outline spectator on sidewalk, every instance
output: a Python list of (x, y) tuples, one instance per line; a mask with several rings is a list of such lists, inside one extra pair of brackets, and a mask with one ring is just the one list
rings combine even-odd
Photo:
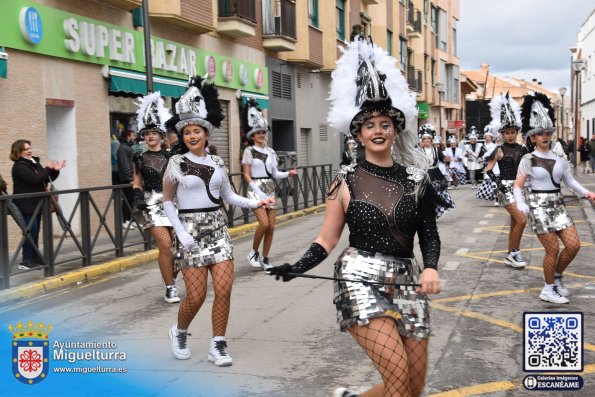
[[(242, 114), (243, 130), (247, 132), (247, 138), (249, 145), (243, 152), (242, 165), (243, 177), (249, 187), (248, 197), (261, 200), (268, 197), (274, 199), (276, 195), (276, 184), (275, 179), (282, 179), (294, 176), (298, 173), (296, 169), (283, 172), (278, 169), (278, 159), (274, 150), (267, 145), (267, 133), (268, 127), (267, 122), (258, 108), (255, 100), (252, 99), (248, 101), (246, 114)], [(276, 205), (271, 205), (267, 207), (260, 207), (254, 210), (254, 214), (258, 222), (258, 227), (254, 235), (252, 248), (247, 257), (249, 264), (253, 267), (267, 270), (272, 267), (269, 261), (269, 255), (272, 244), (276, 218)], [(262, 257), (258, 251), (262, 241)]]
[(579, 141), (579, 145), (578, 149), (580, 162), (580, 166), (583, 174), (591, 172), (590, 162), (591, 148), (590, 144), (587, 140), (580, 136)]
[[(304, 255), (294, 265), (286, 264), (270, 269), (271, 274), (288, 281), (322, 263), (337, 244), (347, 223), (349, 230), (349, 247), (344, 250), (335, 263), (334, 302), (339, 329), (350, 334), (366, 353), (381, 376), (382, 382), (363, 394), (377, 396), (420, 396), (425, 383), (430, 329), (428, 294), (439, 293), (441, 288), (437, 267), (441, 245), (436, 224), (436, 194), (426, 171), (428, 164), (423, 154), (416, 148), (417, 136), (415, 129), (417, 114), (415, 99), (410, 96), (407, 83), (387, 53), (369, 42), (355, 40), (347, 48), (339, 61), (331, 82), (329, 124), (339, 131), (349, 131), (365, 149), (365, 160), (353, 167), (343, 167), (331, 185), (323, 225), (318, 236)], [(423, 271), (415, 260), (414, 242), (417, 235), (423, 258)], [(344, 388), (334, 389), (333, 396), (356, 396)], [(297, 308), (304, 304), (298, 297), (294, 304)]]
[[(220, 198), (233, 205), (253, 209), (259, 206), (275, 203), (274, 199), (255, 200), (242, 197), (234, 193), (230, 184), (223, 160), (219, 157), (205, 152), (210, 134), (220, 126), (223, 116), (216, 85), (207, 83), (199, 76), (194, 76), (187, 91), (176, 104), (177, 115), (168, 120), (167, 127), (175, 126), (180, 135), (180, 154), (171, 156), (163, 180), (163, 206), (175, 232), (175, 267), (182, 271), (186, 288), (186, 297), (180, 304), (176, 323), (168, 330), (172, 352), (177, 359), (189, 359), (191, 354), (187, 341), (189, 326), (202, 306), (206, 297), (209, 271), (212, 278), (214, 297), (212, 312), (212, 336), (207, 358), (217, 366), (230, 366), (233, 361), (227, 350), (226, 333), (231, 303), (231, 294), (234, 276), (233, 248), (224, 217), (220, 207)], [(176, 210), (174, 199), (179, 206)]]
[(120, 143), (117, 152), (118, 180), (119, 184), (127, 184), (131, 186), (122, 189), (122, 218), (123, 222), (122, 227), (124, 229), (135, 229), (132, 219), (132, 213), (131, 208), (133, 201), (133, 191), (132, 187), (133, 177), (133, 162), (134, 152), (132, 147), (136, 137), (135, 131), (125, 130), (121, 132)]
[[(66, 164), (66, 160), (57, 161), (49, 159), (43, 167), (40, 162), (40, 157), (33, 157), (31, 142), (27, 140), (19, 139), (12, 144), (10, 158), (14, 163), (12, 168), (13, 194), (34, 193), (46, 191), (48, 185), (59, 176), (60, 171)], [(28, 227), (28, 235), (22, 247), (22, 262), (18, 268), (23, 270), (30, 269), (40, 266), (42, 261), (38, 253), (38, 244), (42, 213), (41, 208), (36, 212), (38, 204), (43, 199), (40, 197), (29, 197), (31, 198), (13, 199), (14, 203), (22, 215), (24, 220)]]
[(111, 158), (112, 180), (112, 185), (116, 185), (119, 184), (118, 167), (118, 160), (117, 155), (118, 149), (120, 145), (120, 142), (116, 135), (112, 134), (111, 137), (110, 147), (111, 151)]
[(594, 133), (589, 141), (590, 153), (590, 157), (589, 159), (590, 163), (590, 167), (591, 173), (595, 173), (595, 135)]

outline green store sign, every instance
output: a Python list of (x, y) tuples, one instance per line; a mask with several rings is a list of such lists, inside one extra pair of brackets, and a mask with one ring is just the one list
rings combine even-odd
[[(129, 29), (44, 6), (30, 1), (16, 0), (2, 0), (0, 17), (0, 45), (10, 48), (78, 61), (103, 65), (144, 73), (145, 69), (144, 44), (143, 33)], [(192, 74), (206, 75), (219, 86), (268, 95), (268, 75), (266, 66), (245, 62), (157, 37), (151, 36), (151, 50), (153, 71), (155, 75), (185, 80)]]

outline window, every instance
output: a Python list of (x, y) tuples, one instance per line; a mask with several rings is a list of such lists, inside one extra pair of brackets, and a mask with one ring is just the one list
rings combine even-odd
[(402, 36), (399, 37), (400, 43), (399, 53), (400, 57), (400, 69), (401, 73), (406, 71), (407, 61), (407, 39)]
[(437, 33), (437, 25), (436, 27), (437, 21), (437, 11), (436, 7), (432, 6), (431, 7), (431, 18), (430, 22), (431, 32), (433, 33)]
[(428, 0), (424, 0), (423, 5), (423, 10), (424, 16), (423, 18), (424, 22), (424, 26), (427, 25), (428, 20), (429, 6), (429, 2)]
[(389, 30), (387, 30), (387, 51), (389, 55), (392, 55), (393, 53), (392, 46), (393, 48), (393, 32)]
[(435, 86), (436, 80), (436, 62), (433, 58), (432, 60), (431, 63), (431, 82), (432, 86)]
[(291, 100), (292, 98), (291, 75), (289, 75), (273, 71), (272, 72), (272, 97), (277, 98)]
[(447, 15), (444, 10), (437, 8), (437, 24), (436, 48), (437, 48), (443, 51), (447, 51)]
[(456, 25), (453, 25), (452, 32), (452, 52), (454, 56), (458, 56), (457, 43), (457, 32)]
[(340, 40), (345, 41), (345, 0), (336, 0), (336, 31), (337, 39)]
[(308, 0), (308, 12), (309, 24), (314, 27), (318, 28), (318, 0)]

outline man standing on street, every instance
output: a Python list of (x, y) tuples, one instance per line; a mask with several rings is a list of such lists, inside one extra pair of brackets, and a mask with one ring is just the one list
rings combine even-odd
[[(120, 141), (120, 146), (118, 147), (117, 154), (118, 176), (120, 184), (132, 184), (133, 178), (133, 156), (134, 154), (132, 146), (136, 135), (135, 131), (126, 130), (121, 132)], [(122, 216), (123, 222), (122, 227), (125, 229), (134, 229), (131, 218), (131, 207), (133, 199), (133, 191), (131, 185), (129, 187), (122, 189), (123, 198), (122, 205)]]

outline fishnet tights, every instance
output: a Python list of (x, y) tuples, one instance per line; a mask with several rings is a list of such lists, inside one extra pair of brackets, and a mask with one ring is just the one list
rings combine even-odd
[[(580, 240), (576, 228), (573, 226), (557, 232), (539, 234), (538, 237), (545, 249), (545, 254), (543, 262), (544, 277), (546, 284), (553, 284), (555, 273), (562, 274), (566, 268), (575, 257), (580, 249)], [(564, 247), (561, 252), (559, 247), (558, 236), (562, 241)]]
[(363, 397), (416, 397), (420, 395), (424, 385), (427, 363), (427, 338), (419, 341), (409, 338), (401, 337), (394, 320), (387, 317), (379, 317), (370, 320), (369, 325), (361, 326), (355, 325), (348, 330), (357, 342), (371, 359), (382, 377), (383, 383), (376, 386), (361, 395)]
[(155, 226), (148, 229), (149, 233), (155, 241), (159, 250), (158, 259), (159, 268), (164, 282), (166, 286), (175, 284), (175, 278), (178, 272), (174, 270), (174, 266), (173, 255), (171, 251), (172, 241), (172, 229), (167, 227), (159, 227)]
[(259, 225), (255, 233), (252, 250), (258, 251), (260, 244), (264, 237), (262, 256), (268, 257), (272, 243), (276, 219), (276, 210), (268, 208), (259, 208), (254, 210), (255, 217), (257, 218)]
[(526, 223), (526, 217), (524, 213), (518, 210), (516, 203), (512, 203), (505, 206), (505, 208), (509, 213), (511, 217), (509, 235), (508, 240), (508, 251), (517, 250), (520, 248), (520, 243), (522, 236)]
[(187, 329), (204, 302), (207, 292), (208, 270), (210, 271), (213, 282), (214, 298), (212, 312), (212, 324), (213, 336), (225, 336), (230, 310), (230, 302), (234, 272), (234, 265), (232, 260), (228, 260), (207, 267), (191, 268), (181, 269), (186, 287), (186, 298), (181, 302), (178, 314), (178, 329)]

